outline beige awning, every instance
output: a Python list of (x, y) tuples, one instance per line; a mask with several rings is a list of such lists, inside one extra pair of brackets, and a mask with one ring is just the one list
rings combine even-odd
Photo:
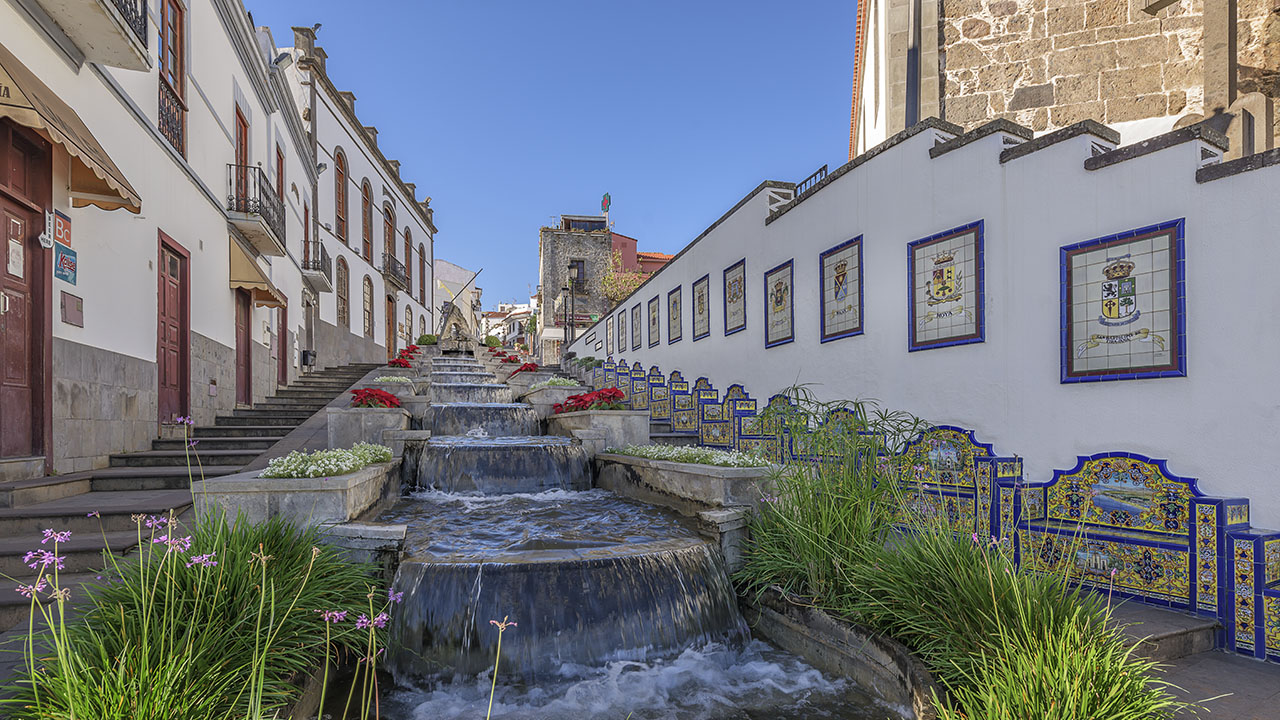
[(8, 50), (0, 44), (0, 117), (7, 117), (22, 125), (46, 131), (52, 140), (62, 145), (72, 157), (70, 187), (73, 193), (72, 204), (76, 207), (92, 205), (108, 210), (123, 208), (135, 213), (141, 212), (141, 199), (77, 114)]
[(262, 307), (285, 307), (288, 299), (270, 282), (254, 260), (234, 239), (229, 239), (230, 251), (230, 288), (236, 288), (248, 290), (255, 305)]

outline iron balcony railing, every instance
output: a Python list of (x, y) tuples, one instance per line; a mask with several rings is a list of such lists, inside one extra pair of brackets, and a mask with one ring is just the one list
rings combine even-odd
[(824, 165), (797, 185), (795, 197), (798, 199), (814, 189), (828, 174), (828, 165)]
[(260, 167), (254, 166), (230, 164), (228, 168), (228, 211), (259, 216), (282, 246), (285, 242), (284, 209), (282, 200), (276, 195), (274, 187), (269, 183), (265, 173)]
[(399, 287), (401, 290), (408, 291), (408, 280), (406, 270), (404, 264), (392, 255), (385, 253), (383, 254), (382, 272), (385, 280)]
[(323, 243), (315, 239), (304, 245), (303, 271), (317, 272), (322, 274), (332, 283), (332, 259)]
[(137, 39), (145, 49), (148, 44), (148, 20), (145, 0), (112, 0), (112, 3), (135, 35)]
[(164, 78), (159, 80), (159, 109), (158, 128), (174, 149), (185, 156), (185, 119), (187, 106)]

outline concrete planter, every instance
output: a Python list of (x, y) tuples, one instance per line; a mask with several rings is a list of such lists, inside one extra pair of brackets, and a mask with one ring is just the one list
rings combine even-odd
[(383, 365), (385, 366), (375, 369), (371, 375), (365, 377), (393, 376), (406, 377), (411, 379), (416, 377), (421, 373), (416, 367), (406, 368), (401, 368)]
[(203, 512), (221, 508), (231, 517), (242, 511), (252, 522), (261, 522), (279, 514), (301, 524), (340, 523), (355, 519), (381, 501), (398, 495), (400, 487), (399, 458), (391, 462), (372, 465), (347, 475), (315, 478), (260, 478), (257, 470), (199, 481), (193, 484), (192, 493), (197, 510)]
[(850, 678), (856, 685), (885, 703), (887, 709), (908, 720), (935, 720), (938, 715), (932, 701), (933, 694), (941, 691), (928, 670), (907, 648), (894, 640), (871, 632), (866, 629), (832, 617), (821, 611), (790, 600), (777, 590), (769, 590), (756, 602), (752, 599), (742, 599), (744, 614), (754, 633), (799, 656), (819, 670)]
[(667, 507), (689, 517), (707, 509), (743, 506), (754, 507), (759, 503), (763, 487), (768, 485), (770, 468), (737, 468), (674, 462), (607, 453), (596, 457), (595, 466), (598, 486), (624, 496)]
[(545, 420), (553, 414), (553, 404), (563, 404), (569, 396), (581, 394), (588, 392), (588, 388), (581, 386), (549, 386), (535, 390), (526, 392), (519, 398), (532, 406), (540, 419)]
[(418, 382), (404, 383), (368, 381), (361, 385), (362, 388), (371, 388), (381, 390), (394, 395), (403, 401), (417, 396), (417, 390)]
[(526, 371), (512, 376), (511, 374), (518, 365), (508, 371), (501, 369), (497, 372), (504, 373), (500, 375), (500, 381), (510, 385), (517, 396), (528, 390), (534, 384), (545, 381), (557, 375), (551, 371)]
[(389, 430), (405, 430), (409, 428), (410, 414), (405, 408), (335, 408), (331, 407), (326, 409), (327, 415), (328, 447), (333, 448), (348, 448), (360, 442), (382, 444), (382, 431)]
[(604, 447), (622, 447), (628, 445), (648, 444), (649, 438), (649, 412), (645, 410), (634, 411), (626, 410), (588, 410), (551, 415), (548, 419), (548, 434), (574, 437), (574, 430), (595, 430), (604, 432)]

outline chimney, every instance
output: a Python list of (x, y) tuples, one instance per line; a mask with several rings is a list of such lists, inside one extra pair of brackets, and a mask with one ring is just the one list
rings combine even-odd
[(318, 67), (321, 74), (326, 73), (326, 68), (327, 52), (321, 47), (316, 47), (312, 59), (314, 64)]
[(314, 53), (316, 37), (315, 30), (311, 27), (298, 27), (296, 26), (292, 28), (294, 36), (294, 47), (300, 52), (303, 59), (307, 59)]
[(400, 176), (400, 169), (401, 163), (397, 160), (388, 160), (388, 162), (392, 167), (398, 180)]
[(354, 93), (350, 91), (338, 91), (339, 95), (353, 113), (355, 112), (356, 97)]
[(363, 130), (369, 139), (371, 144), (376, 148), (377, 146), (377, 139), (378, 131), (375, 126), (364, 126)]
[(407, 182), (403, 184), (409, 191), (411, 201), (416, 202), (416, 184)]

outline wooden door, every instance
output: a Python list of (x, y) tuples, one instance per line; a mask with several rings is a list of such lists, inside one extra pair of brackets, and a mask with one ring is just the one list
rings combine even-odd
[(236, 197), (242, 199), (246, 198), (248, 194), (248, 172), (249, 158), (248, 137), (249, 129), (248, 122), (238, 106), (235, 111), (235, 157)]
[(39, 388), (38, 346), (42, 341), (39, 331), (36, 297), (38, 288), (36, 255), (38, 248), (33, 237), (34, 218), (32, 213), (6, 198), (0, 198), (0, 212), (3, 216), (5, 241), (3, 256), (5, 263), (0, 269), (0, 457), (26, 457), (38, 454), (35, 423), (41, 419), (35, 415)]
[(391, 295), (386, 298), (386, 331), (385, 335), (386, 339), (387, 357), (389, 359), (395, 356), (396, 338), (396, 323), (395, 300)]
[(177, 417), (187, 414), (186, 402), (187, 354), (187, 318), (184, 259), (170, 247), (164, 246), (163, 241), (159, 251), (157, 356), (158, 370), (158, 401), (160, 422), (171, 422)]
[(288, 373), (291, 356), (288, 347), (288, 318), (287, 307), (279, 307), (279, 327), (276, 334), (278, 367), (277, 384), (283, 386), (288, 386)]
[(252, 401), (252, 371), (250, 327), (251, 317), (251, 301), (248, 293), (237, 289), (235, 298), (236, 378), (236, 403), (250, 405)]

